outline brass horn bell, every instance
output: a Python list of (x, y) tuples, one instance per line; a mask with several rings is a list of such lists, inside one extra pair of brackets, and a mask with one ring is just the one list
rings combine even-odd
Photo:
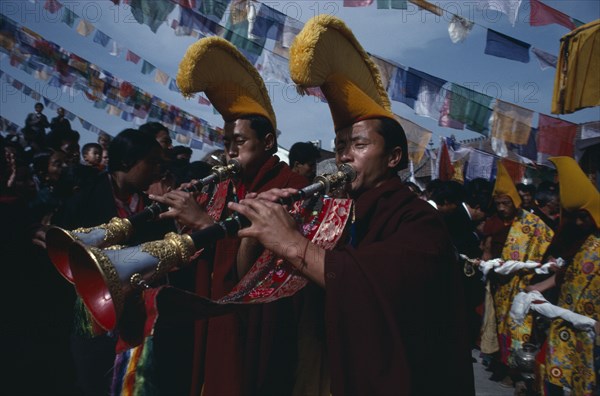
[(69, 262), (76, 291), (95, 320), (101, 327), (109, 331), (115, 328), (123, 311), (126, 298), (135, 291), (146, 289), (157, 280), (161, 279), (174, 268), (188, 263), (196, 250), (193, 240), (188, 234), (180, 235), (173, 233), (168, 233), (164, 239), (145, 243), (131, 247), (112, 246), (103, 250), (93, 246), (86, 246), (80, 242), (73, 243), (69, 250)]
[(101, 248), (116, 244), (120, 244), (129, 239), (133, 233), (133, 227), (131, 223), (128, 219), (114, 217), (109, 222), (95, 227), (87, 228), (79, 228), (69, 231), (59, 227), (54, 226), (49, 228), (46, 234), (46, 243), (48, 256), (55, 267), (62, 276), (70, 282), (74, 283), (69, 261), (69, 249), (73, 243), (78, 242), (90, 246)]

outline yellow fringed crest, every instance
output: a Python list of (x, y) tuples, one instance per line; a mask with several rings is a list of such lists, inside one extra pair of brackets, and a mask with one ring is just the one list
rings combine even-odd
[(600, 227), (600, 194), (593, 184), (573, 158), (569, 157), (552, 157), (548, 159), (555, 164), (558, 172), (558, 177), (560, 201), (561, 207), (567, 211), (586, 210), (592, 217), (597, 227)]
[(318, 15), (309, 20), (295, 39), (290, 49), (290, 73), (292, 79), (302, 91), (312, 87), (320, 87), (328, 102), (336, 131), (360, 120), (383, 117), (395, 119), (391, 109), (390, 101), (383, 85), (379, 70), (359, 43), (349, 28), (338, 18), (328, 15)]
[(252, 64), (228, 41), (219, 37), (208, 37), (200, 40), (190, 46), (179, 65), (177, 77), (177, 84), (183, 95), (188, 97), (197, 92), (204, 92), (212, 104), (222, 116), (226, 123), (247, 115), (262, 115), (271, 121), (273, 128), (277, 128), (276, 119), (266, 87), (262, 78)]

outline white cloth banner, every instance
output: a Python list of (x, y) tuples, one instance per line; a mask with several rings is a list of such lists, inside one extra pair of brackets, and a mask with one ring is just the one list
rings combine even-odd
[(482, 178), (488, 180), (490, 180), (493, 169), (494, 161), (494, 156), (487, 154), (481, 152), (474, 149), (470, 154), (467, 168), (465, 176), (466, 180), (472, 180), (478, 178)]
[(599, 138), (600, 136), (600, 121), (592, 121), (594, 122), (589, 122), (581, 125), (581, 139), (584, 140), (584, 139)]
[[(521, 4), (521, 0), (475, 0), (477, 9), (482, 11), (493, 10), (503, 13), (507, 16), (513, 28), (517, 19), (519, 8)], [(489, 15), (488, 18), (492, 18)]]
[(289, 60), (268, 51), (263, 51), (262, 65), (257, 61), (257, 69), (266, 81), (272, 81), (274, 80), (288, 84), (292, 83), (289, 72)]
[(298, 34), (303, 28), (303, 23), (300, 21), (290, 17), (286, 17), (283, 29), (282, 42), (282, 46), (286, 48), (290, 48), (293, 41)]
[(474, 25), (473, 22), (461, 17), (455, 14), (449, 24), (448, 30), (449, 34), (451, 40), (454, 44), (459, 43), (465, 40), (471, 31)]
[(559, 268), (563, 267), (565, 263), (563, 259), (559, 258), (554, 262), (550, 262), (543, 264), (533, 261), (529, 261), (524, 262), (513, 260), (509, 260), (505, 261), (499, 258), (485, 261), (480, 261), (468, 258), (467, 256), (460, 254), (461, 258), (470, 262), (475, 263), (483, 274), (483, 279), (485, 280), (490, 270), (502, 275), (507, 275), (523, 269), (534, 269), (537, 274), (548, 274), (552, 266), (555, 266)]
[(516, 295), (511, 306), (510, 315), (517, 324), (522, 324), (526, 315), (530, 309), (540, 313), (546, 317), (553, 319), (559, 317), (573, 324), (576, 329), (590, 332), (593, 340), (593, 332), (596, 321), (593, 319), (558, 306), (549, 303), (539, 291), (533, 291), (528, 293), (521, 292)]

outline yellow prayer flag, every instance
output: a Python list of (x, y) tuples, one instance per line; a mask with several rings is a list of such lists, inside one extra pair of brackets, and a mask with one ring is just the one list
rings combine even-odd
[(155, 82), (161, 83), (162, 85), (166, 85), (169, 79), (169, 76), (165, 73), (158, 69), (157, 68), (155, 78)]
[(500, 100), (496, 100), (493, 116), (492, 131), (491, 136), (498, 139), (508, 142), (521, 145), (527, 144), (531, 130), (531, 125), (534, 112), (530, 110)]
[(79, 34), (83, 36), (87, 36), (95, 30), (94, 26), (90, 23), (83, 19), (81, 19), (81, 20), (76, 29), (76, 30)]

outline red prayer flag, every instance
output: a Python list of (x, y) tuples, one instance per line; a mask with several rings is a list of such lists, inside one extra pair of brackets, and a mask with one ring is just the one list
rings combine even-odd
[(504, 166), (510, 176), (512, 180), (515, 184), (521, 183), (524, 177), (525, 173), (525, 167), (523, 164), (513, 161), (506, 159), (501, 160), (503, 166)]
[(372, 4), (373, 0), (344, 0), (343, 2), (343, 6), (346, 7), (364, 7), (368, 6)]
[(57, 13), (55, 12), (59, 11), (62, 6), (63, 5), (56, 0), (46, 0), (45, 5), (44, 3), (44, 8), (52, 14)]
[(538, 143), (537, 147), (539, 152), (555, 156), (568, 156), (572, 157), (574, 152), (574, 142), (577, 130), (577, 124), (542, 114), (539, 115), (538, 136)]
[(131, 62), (135, 64), (138, 64), (141, 58), (139, 56), (132, 52), (128, 50), (126, 56), (126, 60)]
[(439, 167), (439, 179), (442, 181), (449, 181), (453, 178), (455, 171), (453, 166), (451, 162), (449, 152), (445, 141), (444, 141), (441, 148), (440, 152)]
[(541, 26), (555, 23), (563, 26), (571, 30), (577, 28), (571, 17), (557, 10), (542, 3), (538, 0), (530, 0), (531, 9), (530, 16), (530, 26)]

